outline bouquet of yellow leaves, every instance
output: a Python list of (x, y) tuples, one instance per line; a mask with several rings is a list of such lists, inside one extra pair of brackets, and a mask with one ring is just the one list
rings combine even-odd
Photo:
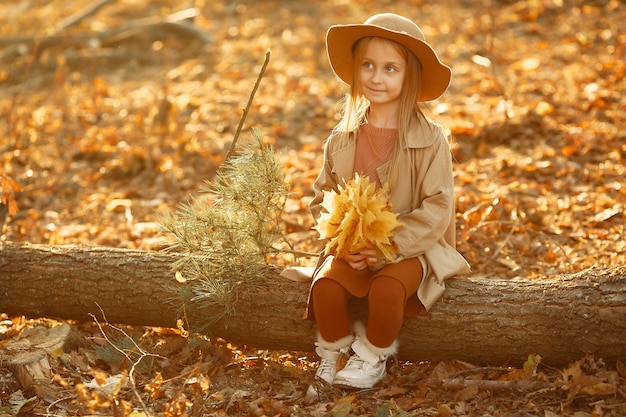
[(364, 248), (375, 248), (385, 259), (392, 261), (396, 252), (391, 240), (395, 229), (401, 225), (392, 209), (389, 199), (389, 189), (388, 184), (377, 190), (375, 184), (370, 182), (367, 176), (363, 177), (356, 174), (355, 178), (346, 183), (345, 187), (339, 187), (339, 193), (325, 191), (322, 206), (327, 210), (320, 217), (318, 224), (314, 227), (320, 234), (320, 239), (328, 239), (325, 250), (327, 254), (331, 254), (338, 258), (342, 258), (351, 253), (355, 253)]

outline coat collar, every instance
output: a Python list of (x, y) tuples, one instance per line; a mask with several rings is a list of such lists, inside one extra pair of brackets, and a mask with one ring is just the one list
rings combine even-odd
[[(409, 128), (406, 145), (407, 148), (424, 148), (432, 145), (440, 131), (436, 123), (421, 113), (416, 111), (411, 119), (409, 123)], [(354, 142), (352, 145), (354, 145), (356, 141), (357, 131), (355, 130), (349, 134), (349, 141)]]
[(436, 128), (436, 124), (431, 120), (422, 114), (417, 112), (416, 111), (409, 124), (409, 130), (406, 144), (407, 148), (423, 148), (431, 146), (435, 141), (440, 130)]
[[(345, 181), (352, 177), (354, 166), (354, 157), (356, 149), (356, 140), (357, 134), (355, 130), (349, 134), (344, 140), (341, 133), (336, 133), (336, 143), (333, 151), (334, 167), (334, 171), (337, 176)], [(409, 132), (406, 147), (412, 149), (426, 148), (434, 143), (441, 131), (434, 122), (417, 112), (409, 124)], [(387, 177), (388, 171), (388, 163), (381, 165), (378, 171), (382, 182)]]

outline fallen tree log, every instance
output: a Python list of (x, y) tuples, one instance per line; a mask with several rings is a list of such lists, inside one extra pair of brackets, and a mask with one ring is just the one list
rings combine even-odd
[[(519, 364), (530, 354), (540, 354), (546, 363), (556, 366), (566, 364), (590, 353), (607, 361), (626, 361), (626, 266), (609, 269), (592, 269), (558, 279), (506, 280), (479, 277), (449, 280), (445, 295), (428, 314), (405, 321), (400, 338), (400, 357), (409, 360), (446, 360), (457, 359), (475, 363), (500, 364), (507, 362)], [(176, 254), (98, 247), (69, 246), (17, 245), (9, 244), (0, 249), (0, 311), (11, 315), (92, 321), (94, 316), (112, 323), (149, 326), (174, 327), (179, 316), (178, 307), (169, 301), (176, 297), (176, 281), (170, 266), (178, 258)], [(315, 334), (314, 325), (301, 319), (309, 284), (290, 281), (276, 272), (275, 276), (249, 289), (241, 290), (233, 313), (228, 320), (221, 320), (213, 326), (213, 336), (262, 349), (312, 351)]]

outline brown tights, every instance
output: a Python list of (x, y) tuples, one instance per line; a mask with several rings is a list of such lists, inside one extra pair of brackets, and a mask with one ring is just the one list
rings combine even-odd
[[(393, 278), (385, 276), (378, 276), (371, 281), (368, 297), (369, 311), (366, 336), (370, 343), (378, 347), (385, 348), (390, 346), (399, 334), (403, 319), (406, 296), (404, 286), (400, 282)], [(315, 318), (320, 335), (325, 341), (334, 342), (350, 334), (350, 316), (348, 308), (348, 302), (353, 296), (338, 283), (330, 279), (320, 278), (312, 287), (312, 299)]]

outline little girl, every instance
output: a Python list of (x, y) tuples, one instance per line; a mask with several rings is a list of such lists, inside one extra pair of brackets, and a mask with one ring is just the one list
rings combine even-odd
[[(337, 76), (350, 86), (350, 94), (346, 101), (342, 119), (324, 146), (324, 164), (313, 186), (315, 195), (309, 208), (317, 223), (321, 212), (324, 191), (337, 190), (357, 173), (382, 187), (387, 182), (390, 187), (390, 200), (402, 226), (396, 230), (392, 240), (397, 249), (397, 258), (388, 263), (372, 248), (365, 248), (341, 259), (330, 256), (322, 258), (314, 274), (305, 318), (314, 319), (318, 329), (317, 352), (321, 359), (315, 376), (329, 383), (355, 388), (371, 388), (385, 376), (387, 358), (397, 352), (397, 338), (404, 318), (429, 310), (444, 292), (444, 279), (469, 272), (469, 265), (455, 249), (455, 220), (452, 160), (448, 139), (442, 128), (424, 116), (417, 103), (436, 99), (448, 88), (451, 75), (450, 68), (442, 64), (417, 25), (402, 16), (386, 13), (373, 16), (361, 24), (331, 26), (327, 34), (327, 51), (331, 66)], [(348, 304), (352, 297), (368, 298), (368, 324), (351, 323)], [(351, 355), (342, 370), (337, 370), (342, 355)]]

